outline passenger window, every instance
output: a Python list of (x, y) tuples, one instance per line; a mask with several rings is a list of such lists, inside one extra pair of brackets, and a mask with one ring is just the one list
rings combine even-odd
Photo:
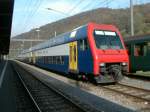
[(85, 46), (85, 49), (88, 49), (89, 47), (89, 45), (87, 40), (86, 38), (84, 42)]
[(52, 64), (54, 64), (54, 56), (52, 56)]
[(83, 50), (84, 48), (83, 40), (79, 40), (79, 46), (80, 50)]
[(64, 64), (64, 56), (61, 56), (62, 64)]
[(71, 63), (72, 61), (72, 46), (70, 46), (70, 57), (69, 58)]
[(74, 46), (74, 60), (76, 63), (76, 57), (77, 53), (76, 50), (76, 46)]
[(89, 47), (87, 40), (88, 39), (83, 39), (85, 40), (79, 40), (79, 46), (80, 50), (82, 50), (83, 51), (88, 49)]
[(150, 55), (150, 42), (148, 42), (147, 45), (147, 55)]
[(147, 54), (147, 45), (144, 43), (140, 44), (136, 44), (134, 47), (134, 56), (146, 56)]
[(131, 56), (131, 45), (127, 45), (126, 48), (129, 56), (130, 54)]

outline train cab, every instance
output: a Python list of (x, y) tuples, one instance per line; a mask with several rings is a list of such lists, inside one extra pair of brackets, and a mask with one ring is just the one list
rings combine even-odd
[(93, 59), (93, 71), (94, 77), (97, 83), (110, 82), (115, 82), (121, 80), (123, 76), (123, 74), (129, 71), (129, 60), (128, 56), (127, 51), (125, 48), (123, 40), (120, 33), (119, 32), (115, 26), (111, 25), (102, 25), (90, 24), (88, 28), (89, 28), (88, 37), (89, 44), (90, 46)]

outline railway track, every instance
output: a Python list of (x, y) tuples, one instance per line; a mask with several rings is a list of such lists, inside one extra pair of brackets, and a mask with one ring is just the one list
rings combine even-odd
[(149, 75), (146, 76), (142, 74), (138, 74), (138, 75), (134, 73), (129, 73), (125, 76), (132, 79), (137, 79), (138, 80), (150, 82), (150, 75), (148, 76)]
[[(14, 68), (15, 71), (23, 85), (25, 89), (29, 95), (35, 107), (38, 112), (87, 112), (87, 111), (91, 112), (91, 110), (87, 110), (84, 108), (79, 104), (74, 103), (71, 99), (68, 98), (60, 92), (59, 91), (52, 87), (51, 88), (30, 74), (25, 73), (25, 71), (24, 70), (20, 72), (20, 70)], [(93, 111), (95, 111), (94, 109)]]
[(150, 104), (150, 91), (148, 90), (146, 90), (144, 89), (131, 86), (119, 83), (118, 83), (114, 85), (99, 86), (106, 89), (107, 89), (111, 91), (115, 91), (114, 92), (122, 94), (128, 96), (141, 100), (147, 103), (148, 104)]
[[(20, 80), (16, 74), (17, 73), (13, 70), (15, 69), (10, 69), (13, 74), (12, 81), (13, 79), (12, 85), (14, 93), (13, 98), (14, 96), (15, 101), (16, 109), (17, 112), (26, 112), (24, 111), (29, 112), (34, 112), (38, 111), (34, 104), (29, 96), (29, 95), (24, 88)], [(12, 110), (11, 110), (12, 112), (14, 111)]]

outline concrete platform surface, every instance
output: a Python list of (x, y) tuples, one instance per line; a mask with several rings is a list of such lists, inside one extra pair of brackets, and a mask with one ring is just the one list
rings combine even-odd
[(13, 87), (12, 76), (13, 74), (12, 69), (9, 62), (5, 61), (4, 61), (0, 63), (0, 112), (16, 112), (16, 108), (15, 101), (13, 93)]

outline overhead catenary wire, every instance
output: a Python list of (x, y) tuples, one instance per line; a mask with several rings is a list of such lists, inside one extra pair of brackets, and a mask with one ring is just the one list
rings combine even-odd
[(83, 7), (82, 9), (85, 11), (88, 9), (91, 4), (92, 4), (94, 5), (88, 10), (92, 10), (96, 7), (97, 8), (101, 7), (105, 7), (107, 5), (105, 4), (110, 4), (110, 2), (114, 1), (112, 0), (104, 0), (98, 3), (97, 1), (97, 5), (93, 4), (93, 2), (94, 4), (93, 0), (91, 0), (88, 4)]
[(82, 10), (84, 10), (84, 12), (87, 8), (87, 6), (91, 5), (93, 2), (93, 0), (90, 0), (88, 4), (86, 4), (83, 8), (82, 6)]
[(21, 22), (22, 29), (20, 30), (22, 30), (27, 23), (27, 21), (29, 18), (29, 16), (32, 12), (33, 6), (36, 6), (36, 4), (35, 0), (32, 2), (30, 1), (26, 10), (25, 9), (26, 14), (25, 12), (26, 15), (24, 17), (24, 21)]
[[(42, 5), (43, 1), (44, 0), (39, 0), (39, 3), (37, 7), (30, 17), (31, 18), (33, 19), (33, 18), (37, 16), (35, 15), (37, 15), (41, 5)], [(29, 25), (25, 27), (29, 27), (30, 24), (31, 26), (30, 21), (31, 23), (31, 19), (29, 21)]]
[(72, 7), (68, 13), (71, 14), (81, 3), (85, 0), (80, 0), (77, 4)]
[(102, 2), (98, 3), (97, 7), (107, 7), (108, 9), (109, 4), (115, 0), (105, 0)]
[[(28, 12), (31, 4), (32, 4), (33, 1), (31, 0), (30, 1), (26, 1), (24, 4), (24, 9), (22, 13), (20, 14), (22, 14), (20, 18), (22, 19), (18, 19), (16, 26), (23, 26), (24, 25), (28, 15), (29, 14), (24, 12)], [(17, 2), (17, 1), (18, 0), (14, 1)], [(21, 30), (21, 29), (20, 28), (20, 30)]]
[(44, 0), (38, 0), (29, 6), (32, 6), (29, 8), (34, 8), (30, 10), (29, 9), (29, 13), (27, 17), (24, 25), (23, 24), (23, 29), (21, 30), (25, 31), (28, 26), (30, 25), (30, 21), (32, 20), (34, 16), (37, 12), (43, 1)]

